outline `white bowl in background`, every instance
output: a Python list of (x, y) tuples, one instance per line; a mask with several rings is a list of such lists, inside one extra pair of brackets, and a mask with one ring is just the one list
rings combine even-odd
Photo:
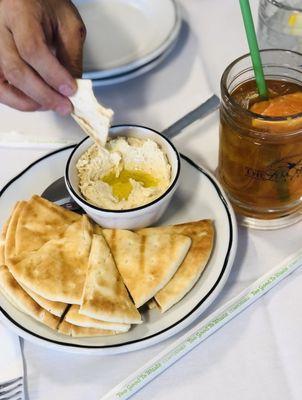
[(130, 209), (124, 210), (110, 210), (99, 207), (90, 203), (84, 198), (79, 189), (79, 180), (76, 165), (79, 159), (94, 142), (90, 137), (87, 137), (77, 145), (70, 155), (66, 165), (65, 176), (65, 182), (68, 190), (71, 196), (74, 200), (88, 215), (93, 220), (98, 224), (105, 228), (133, 229), (137, 229), (155, 224), (164, 213), (177, 187), (180, 173), (180, 157), (174, 145), (166, 138), (155, 130), (146, 127), (135, 125), (119, 125), (111, 128), (109, 134), (110, 139), (120, 136), (154, 140), (166, 155), (171, 166), (171, 181), (169, 186), (163, 194), (158, 198), (147, 204)]

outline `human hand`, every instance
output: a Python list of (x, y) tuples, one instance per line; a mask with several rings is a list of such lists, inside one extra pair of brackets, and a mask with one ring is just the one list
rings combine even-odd
[(0, 102), (12, 107), (23, 111), (46, 110), (54, 110), (63, 115), (69, 114), (72, 110), (72, 105), (67, 97), (75, 93), (76, 89), (76, 83), (74, 77), (80, 77), (82, 73), (82, 62), (83, 46), (86, 34), (85, 26), (75, 6), (68, 0), (0, 0)]

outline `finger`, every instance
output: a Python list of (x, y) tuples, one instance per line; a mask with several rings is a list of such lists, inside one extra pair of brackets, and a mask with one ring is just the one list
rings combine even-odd
[(57, 39), (57, 56), (60, 61), (70, 72), (73, 76), (79, 78), (82, 76), (83, 62), (83, 48), (86, 36), (86, 29), (83, 21), (75, 6), (71, 2), (65, 5), (62, 9), (59, 19)]
[(21, 111), (35, 111), (40, 109), (39, 105), (23, 93), (11, 85), (7, 82), (0, 80), (0, 102), (8, 106)]
[(77, 88), (75, 80), (68, 71), (58, 60), (47, 45), (45, 36), (40, 22), (33, 16), (29, 15), (24, 17), (19, 24), (15, 25), (12, 30), (12, 34), (18, 51), (22, 59), (36, 71), (43, 79), (50, 86), (65, 96), (70, 96), (74, 94)]
[(70, 101), (65, 97), (61, 95), (47, 85), (21, 58), (18, 53), (14, 42), (12, 36), (8, 31), (0, 32), (0, 46), (1, 50), (0, 59), (0, 65), (3, 74), (7, 81), (44, 108), (58, 111), (60, 114), (64, 115), (68, 114), (73, 110)]

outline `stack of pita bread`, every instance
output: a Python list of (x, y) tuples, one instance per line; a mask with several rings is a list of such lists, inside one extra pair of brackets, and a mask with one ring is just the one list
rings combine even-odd
[(142, 320), (139, 308), (154, 298), (156, 305), (163, 313), (184, 297), (194, 285), (199, 278), (206, 265), (212, 250), (214, 233), (212, 221), (206, 220), (179, 225), (155, 228), (148, 228), (137, 231), (102, 229), (89, 220), (86, 215), (80, 215), (58, 206), (38, 196), (34, 196), (28, 201), (21, 201), (17, 203), (7, 223), (3, 226), (0, 241), (0, 289), (3, 295), (18, 309), (51, 328), (73, 337), (114, 335), (128, 331), (132, 324), (141, 324)]

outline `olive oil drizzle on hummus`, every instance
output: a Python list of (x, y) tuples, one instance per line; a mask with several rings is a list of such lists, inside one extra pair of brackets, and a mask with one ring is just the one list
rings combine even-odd
[(154, 177), (150, 174), (146, 172), (138, 170), (131, 170), (123, 169), (117, 177), (116, 172), (113, 171), (102, 177), (102, 181), (110, 185), (111, 186), (113, 195), (120, 201), (123, 199), (127, 200), (132, 190), (132, 185), (131, 180), (134, 180), (138, 182), (144, 187), (148, 188), (149, 187), (154, 187), (158, 185), (158, 179)]

